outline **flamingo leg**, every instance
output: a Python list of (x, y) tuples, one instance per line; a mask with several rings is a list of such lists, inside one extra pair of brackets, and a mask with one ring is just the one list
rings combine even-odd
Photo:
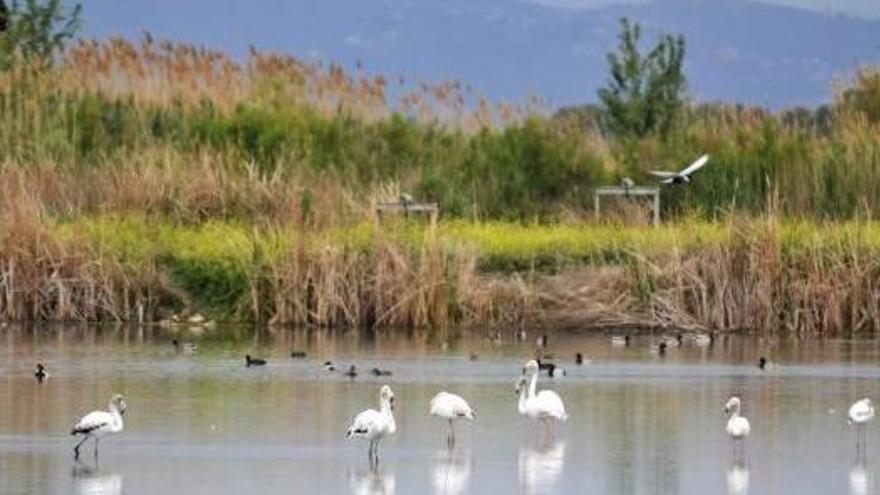
[(449, 432), (447, 438), (447, 445), (450, 449), (454, 447), (455, 441), (455, 435), (453, 422), (450, 418), (449, 423)]
[(75, 454), (74, 459), (77, 460), (79, 459), (79, 450), (82, 444), (89, 438), (87, 434), (86, 436), (84, 436), (82, 440), (78, 442), (76, 446), (74, 448), (74, 452)]

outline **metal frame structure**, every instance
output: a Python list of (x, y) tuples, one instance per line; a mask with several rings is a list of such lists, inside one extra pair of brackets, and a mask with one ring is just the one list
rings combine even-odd
[(653, 223), (654, 227), (659, 227), (660, 223), (660, 189), (657, 187), (633, 186), (601, 186), (594, 189), (594, 211), (595, 217), (598, 221), (600, 214), (601, 203), (600, 198), (603, 196), (622, 196), (626, 197), (635, 196), (649, 196), (653, 198)]
[(408, 217), (410, 213), (419, 214), (425, 214), (429, 216), (429, 220), (432, 225), (436, 224), (439, 214), (439, 206), (437, 202), (427, 203), (410, 202), (404, 201), (390, 202), (379, 203), (376, 207), (377, 217), (380, 221), (385, 213), (401, 213)]

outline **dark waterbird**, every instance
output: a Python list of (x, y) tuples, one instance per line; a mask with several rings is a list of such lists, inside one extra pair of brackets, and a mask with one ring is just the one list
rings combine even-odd
[(349, 368), (344, 374), (347, 378), (353, 379), (357, 376), (357, 372), (356, 367), (353, 363)]
[(323, 370), (328, 372), (332, 372), (335, 371), (335, 367), (331, 361), (325, 361), (322, 366)]
[(262, 366), (267, 364), (267, 360), (259, 358), (255, 358), (251, 357), (248, 353), (245, 358), (246, 358), (246, 365), (247, 367), (256, 366)]
[(392, 372), (389, 370), (383, 370), (379, 368), (373, 368), (371, 371), (372, 375), (377, 376), (391, 376)]
[(582, 353), (578, 352), (575, 356), (575, 361), (576, 365), (583, 365), (584, 358)]
[(197, 345), (193, 343), (189, 342), (185, 342), (181, 343), (176, 339), (172, 339), (172, 343), (175, 348), (178, 352), (182, 352), (186, 354), (191, 354), (195, 353), (197, 349)]
[(292, 351), (291, 354), (291, 358), (296, 359), (303, 359), (307, 357), (307, 353), (304, 351)]
[(36, 365), (36, 371), (34, 376), (40, 384), (41, 383), (48, 378), (49, 374), (48, 373), (46, 364), (38, 362)]

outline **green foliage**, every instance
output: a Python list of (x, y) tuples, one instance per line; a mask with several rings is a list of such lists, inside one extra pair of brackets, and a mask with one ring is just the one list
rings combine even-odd
[(35, 59), (51, 64), (55, 55), (62, 50), (67, 42), (73, 39), (80, 27), (81, 5), (77, 3), (67, 12), (61, 0), (24, 0), (23, 4), (17, 0), (12, 0), (11, 6), (7, 6), (4, 1), (0, 1), (0, 46), (0, 54), (5, 65), (9, 64), (16, 55), (28, 60)]
[(639, 44), (642, 32), (640, 24), (622, 18), (618, 52), (608, 54), (610, 77), (607, 87), (600, 90), (598, 95), (606, 110), (611, 128), (616, 133), (622, 136), (644, 137), (653, 134), (666, 135), (671, 128), (683, 104), (686, 82), (683, 70), (685, 43), (683, 36), (664, 35), (646, 56), (639, 52)]

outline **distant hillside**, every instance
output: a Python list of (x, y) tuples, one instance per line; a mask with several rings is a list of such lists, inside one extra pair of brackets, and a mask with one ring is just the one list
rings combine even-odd
[(860, 63), (880, 61), (880, 22), (739, 0), (667, 0), (576, 10), (551, 7), (519, 0), (322, 0), (271, 1), (255, 2), (157, 0), (147, 7), (107, 1), (86, 3), (87, 34), (99, 36), (118, 34), (137, 36), (146, 28), (155, 34), (243, 53), (250, 46), (339, 61), (350, 67), (363, 60), (365, 70), (428, 80), (454, 78), (474, 85), (492, 98), (519, 99), (532, 92), (541, 95), (555, 106), (592, 101), (606, 76), (605, 53), (614, 46), (620, 16), (630, 16), (647, 26), (649, 38), (661, 31), (685, 33), (689, 42), (688, 71), (693, 95), (699, 100), (723, 100), (774, 106), (815, 105), (830, 99), (832, 80), (844, 76)]

